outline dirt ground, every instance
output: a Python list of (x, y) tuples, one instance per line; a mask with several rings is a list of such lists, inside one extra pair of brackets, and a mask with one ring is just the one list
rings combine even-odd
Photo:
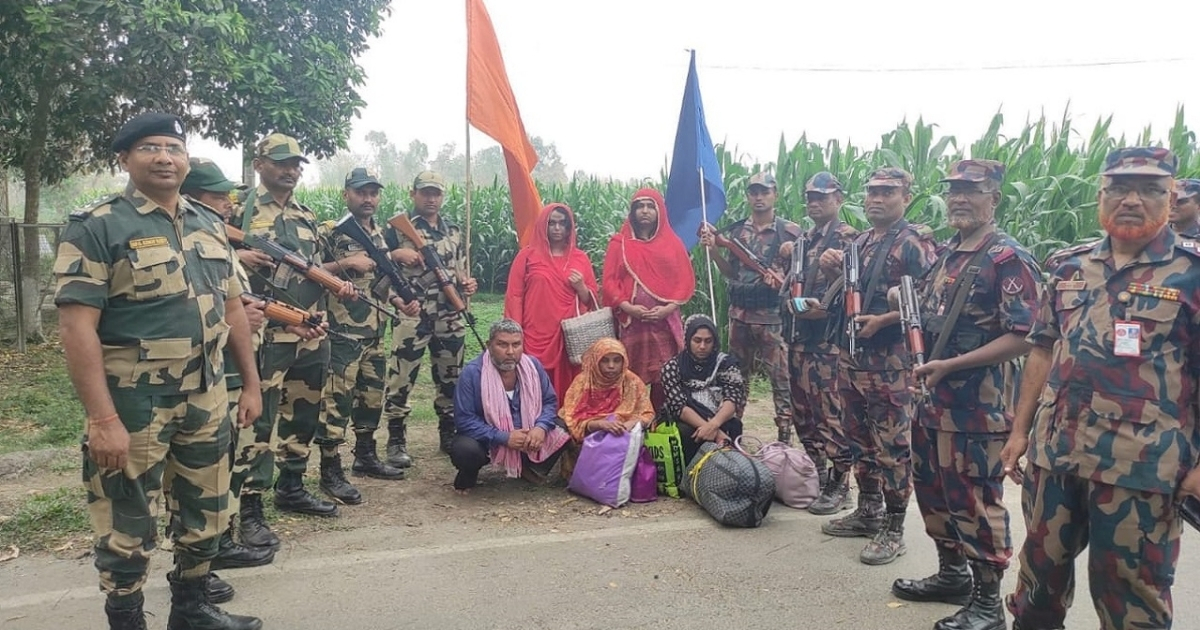
[[(664, 517), (695, 508), (690, 501), (665, 498), (646, 504), (629, 504), (614, 511), (566, 491), (566, 481), (558, 478), (539, 488), (519, 479), (505, 479), (503, 472), (486, 467), (480, 476), (480, 485), (465, 497), (452, 489), (454, 470), (447, 457), (437, 450), (437, 432), (434, 424), (418, 424), (409, 428), (410, 451), (416, 462), (401, 482), (349, 477), (367, 499), (361, 505), (341, 507), (338, 519), (267, 513), (273, 528), (287, 544), (302, 543), (304, 539), (324, 532), (397, 525), (413, 528), (435, 527), (453, 521), (460, 527), (534, 529), (568, 532), (595, 526), (594, 519), (636, 519)], [(64, 487), (79, 487), (78, 448), (10, 453), (0, 457), (0, 521), (9, 515), (30, 496)], [(776, 437), (769, 395), (750, 399), (746, 416), (747, 433), (768, 442)], [(79, 559), (91, 553), (88, 535), (56, 541), (51, 551), (34, 553), (66, 559)], [(310, 466), (310, 488), (315, 489), (317, 459), (314, 453)], [(348, 472), (352, 456), (348, 445), (343, 448), (343, 462)]]

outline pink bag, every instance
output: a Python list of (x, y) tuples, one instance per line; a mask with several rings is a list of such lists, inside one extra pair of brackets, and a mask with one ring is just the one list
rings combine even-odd
[(657, 501), (657, 467), (654, 459), (649, 449), (643, 446), (640, 451), (631, 482), (630, 501), (640, 503)]
[(741, 436), (734, 441), (737, 449), (750, 456), (759, 459), (772, 473), (775, 478), (775, 497), (790, 508), (803, 509), (812, 504), (820, 495), (819, 476), (815, 465), (804, 450), (791, 447), (783, 442), (773, 442), (763, 445), (756, 438), (750, 438), (761, 445), (755, 453), (748, 452), (742, 445), (742, 441), (745, 436)]

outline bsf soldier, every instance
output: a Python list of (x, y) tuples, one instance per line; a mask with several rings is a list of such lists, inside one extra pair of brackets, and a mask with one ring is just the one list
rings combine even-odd
[[(328, 317), (331, 329), (341, 334), (331, 340), (330, 375), (324, 393), (324, 416), (316, 440), (324, 452), (327, 448), (336, 454), (337, 446), (343, 443), (347, 425), (352, 422), (356, 440), (351, 474), (381, 479), (404, 479), (404, 470), (387, 464), (379, 459), (374, 436), (381, 414), (386, 360), (381, 343), (388, 322), (380, 312), (361, 301), (331, 303)], [(340, 274), (348, 277), (362, 292), (379, 294), (374, 289), (381, 287), (382, 299), (391, 302), (410, 317), (419, 313), (419, 303), (405, 303), (385, 285), (377, 284), (375, 264), (359, 242), (344, 234), (334, 231), (333, 221), (322, 224), (322, 233), (330, 244), (326, 260), (337, 263)], [(353, 221), (357, 221), (378, 249), (385, 249), (382, 232), (374, 220), (383, 185), (370, 170), (360, 167), (352, 170), (345, 178), (343, 198)]]
[[(421, 361), (428, 347), (430, 355), (432, 378), (437, 390), (433, 405), (438, 418), (439, 442), (441, 452), (448, 453), (455, 434), (453, 399), (455, 386), (463, 365), (465, 333), (463, 315), (455, 311), (439, 286), (436, 272), (429, 267), (414, 243), (390, 224), (383, 232), (392, 260), (402, 265), (404, 276), (423, 289), (421, 312), (415, 317), (401, 317), (393, 327), (391, 357), (388, 368), (383, 415), (388, 424), (387, 463), (403, 469), (413, 463), (407, 452), (406, 422), (412, 410), (407, 400), (417, 379)], [(427, 246), (432, 247), (446, 266), (450, 279), (464, 297), (474, 294), (478, 285), (466, 267), (466, 249), (460, 228), (441, 214), (446, 186), (444, 178), (439, 173), (424, 171), (416, 176), (409, 194), (414, 206), (409, 218)]]
[[(1200, 468), (1196, 467), (1198, 435), (1194, 413), (1200, 364), (1200, 243), (1166, 229), (1178, 159), (1165, 148), (1119, 148), (1107, 156), (1100, 180), (1098, 215), (1105, 238), (1054, 253), (1047, 261), (1048, 287), (1027, 339), (1035, 345), (1026, 362), (1012, 434), (1002, 452), (1005, 471), (1023, 479), (1022, 500), (1028, 532), (1018, 556), (1020, 568), (1016, 590), (1006, 601), (1016, 628), (1030, 630), (1061, 628), (1074, 595), (1075, 558), (1089, 546), (1088, 575), (1092, 598), (1103, 630), (1173, 627), (1171, 589), (1180, 548), (1181, 522), (1176, 504), (1180, 495), (1200, 496)], [(1022, 475), (1017, 474), (1017, 461), (1023, 453), (1029, 459)]]
[[(851, 446), (859, 494), (857, 509), (849, 515), (822, 525), (822, 531), (833, 537), (872, 537), (860, 554), (861, 562), (872, 565), (887, 564), (906, 551), (903, 539), (903, 523), (911, 491), (910, 431), (914, 408), (909, 387), (912, 381), (897, 313), (890, 311), (886, 294), (889, 287), (899, 285), (902, 276), (920, 277), (933, 262), (935, 245), (930, 228), (906, 222), (903, 215), (912, 198), (912, 176), (901, 168), (888, 167), (875, 170), (868, 178), (864, 211), (873, 228), (859, 235), (856, 241), (861, 257), (860, 287), (863, 313), (851, 324), (857, 330), (858, 352), (849, 352), (849, 331), (842, 325), (839, 365), (844, 374), (841, 389), (844, 427)], [(828, 249), (820, 258), (825, 269), (839, 269), (844, 253)]]
[(1012, 424), (1012, 402), (1005, 397), (1015, 381), (1015, 360), (1031, 349), (1025, 340), (1038, 304), (1040, 272), (1033, 257), (1013, 239), (997, 229), (994, 219), (1005, 168), (1001, 162), (990, 160), (961, 160), (952, 165), (942, 182), (950, 185), (945, 195), (948, 223), (958, 232), (938, 250), (938, 258), (923, 281), (918, 298), (928, 355), (924, 364), (914, 367), (914, 375), (930, 394), (918, 403), (918, 425), (912, 429), (913, 486), (928, 536), (934, 540), (939, 560), (937, 573), (924, 579), (897, 579), (891, 589), (898, 598), (913, 601), (938, 601), (965, 605), (959, 612), (935, 623), (934, 630), (1004, 630), (1005, 618), (999, 592), (1001, 577), (1011, 555), (1009, 516), (1003, 500), (1004, 476), (999, 455)]
[(248, 425), (261, 413), (261, 403), (249, 329), (240, 298), (244, 288), (234, 271), (233, 255), (217, 214), (180, 196), (179, 188), (189, 169), (183, 122), (171, 114), (149, 113), (133, 117), (118, 132), (111, 147), (131, 180), (125, 192), (72, 215), (61, 242), (54, 268), (61, 334), (69, 375), (86, 412), (83, 475), (95, 537), (95, 559), (110, 629), (145, 629), (142, 589), (156, 538), (157, 501), (169, 481), (175, 566), (167, 576), (172, 596), (168, 630), (200, 628), (256, 630), (262, 626), (257, 618), (227, 614), (209, 602), (205, 583), (228, 509), (230, 417), (223, 367), (226, 345), (247, 382), (238, 399), (238, 423)]
[(1189, 238), (1200, 238), (1200, 179), (1181, 179), (1176, 182), (1176, 199), (1169, 214), (1170, 227), (1178, 234)]
[[(788, 350), (783, 338), (779, 293), (785, 268), (795, 242), (803, 230), (796, 224), (776, 215), (775, 202), (778, 197), (775, 178), (769, 173), (761, 172), (753, 175), (748, 182), (746, 192), (752, 215), (723, 229), (728, 237), (746, 246), (769, 271), (766, 277), (735, 258), (733, 262), (713, 250), (711, 257), (726, 280), (729, 302), (729, 351), (738, 361), (745, 380), (748, 384), (754, 371), (756, 357), (760, 357), (768, 372), (772, 387), (778, 440), (791, 443), (792, 411), (788, 373)], [(701, 243), (711, 250), (715, 247), (716, 240), (710, 226), (704, 226)]]
[[(808, 508), (811, 513), (821, 515), (834, 514), (848, 505), (849, 479), (851, 464), (850, 448), (842, 426), (839, 391), (838, 346), (827, 337), (828, 309), (836, 290), (828, 275), (820, 272), (818, 260), (825, 250), (842, 250), (859, 232), (838, 218), (845, 192), (840, 181), (829, 172), (822, 171), (810, 178), (805, 186), (806, 212), (815, 225), (801, 237), (806, 243), (803, 275), (800, 279), (807, 308), (798, 313), (794, 301), (787, 299), (789, 308), (785, 310), (785, 337), (789, 344), (789, 366), (793, 420), (798, 438), (816, 465), (820, 476), (822, 493)], [(827, 467), (829, 460), (833, 463), (831, 471)]]
[[(302, 485), (310, 450), (319, 422), (319, 410), (329, 362), (329, 340), (321, 334), (301, 335), (274, 322), (266, 327), (258, 353), (262, 379), (264, 411), (261, 420), (254, 425), (254, 440), (239, 441), (235, 466), (248, 468), (242, 491), (239, 529), (243, 543), (258, 546), (279, 546), (278, 537), (267, 527), (262, 510), (261, 494), (270, 486), (272, 475), (272, 437), (277, 439), (275, 458), (279, 468), (274, 501), (278, 510), (322, 516), (337, 516), (337, 505), (312, 494)], [(321, 260), (324, 247), (314, 212), (292, 199), (306, 159), (295, 139), (279, 133), (268, 135), (257, 143), (253, 165), (261, 183), (234, 212), (230, 222), (247, 234), (271, 240), (309, 260)], [(254, 266), (250, 281), (254, 292), (306, 310), (317, 317), (327, 308), (326, 290), (285, 264), (274, 265), (267, 259)], [(347, 483), (338, 457), (321, 455), (322, 487), (337, 500), (352, 504), (358, 491)], [(341, 299), (355, 296), (354, 286), (346, 281), (337, 293)], [(331, 487), (327, 480), (332, 477), (342, 482)], [(325, 264), (326, 270), (332, 272), (336, 265)]]
[[(224, 529), (219, 539), (218, 552), (210, 564), (212, 569), (252, 567), (272, 563), (276, 551), (270, 547), (258, 547), (240, 544), (234, 540), (231, 526), (240, 506), (240, 493), (245, 474), (244, 470), (233, 469), (230, 476), (229, 520), (221, 525)], [(189, 160), (189, 171), (183, 182), (181, 192), (189, 198), (214, 210), (226, 221), (233, 212), (233, 203), (230, 197), (237, 185), (227, 179), (216, 163), (209, 159), (193, 157)], [(229, 393), (231, 418), (237, 416), (237, 400), (243, 388), (243, 379), (227, 347), (224, 366), (226, 387)], [(250, 298), (243, 294), (242, 301), (252, 335), (252, 347), (257, 348), (265, 318), (263, 311), (264, 303)], [(208, 584), (210, 601), (221, 603), (233, 597), (233, 589), (213, 574)], [(243, 286), (249, 289), (249, 279), (245, 268), (238, 259), (233, 268)], [(231, 440), (231, 463), (236, 454), (240, 433), (235, 433)], [(248, 250), (237, 251), (239, 257), (255, 253)], [(241, 432), (253, 432), (250, 427)]]

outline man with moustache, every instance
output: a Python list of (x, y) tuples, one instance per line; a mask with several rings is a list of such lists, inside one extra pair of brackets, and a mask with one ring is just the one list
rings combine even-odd
[(1200, 238), (1200, 179), (1181, 179), (1176, 181), (1176, 200), (1172, 205), (1169, 217), (1171, 228), (1179, 235), (1191, 238)]
[[(324, 456), (335, 456), (344, 439), (346, 427), (352, 423), (355, 436), (353, 475), (389, 480), (404, 479), (404, 470), (387, 464), (379, 459), (374, 436), (381, 414), (386, 360), (381, 344), (388, 322), (382, 314), (363, 301), (330, 303), (328, 315), (331, 330), (342, 334), (331, 339), (330, 376), (324, 392), (324, 414), (316, 439)], [(376, 248), (385, 249), (382, 232), (374, 218), (384, 186), (369, 169), (359, 166), (346, 175), (342, 198), (353, 220), (359, 223)], [(325, 262), (335, 262), (337, 270), (367, 294), (375, 293), (377, 275), (374, 262), (359, 242), (348, 236), (333, 231), (334, 221), (322, 224), (322, 232), (329, 243)], [(388, 302), (407, 315), (414, 316), (420, 311), (418, 302), (406, 303), (387, 287), (380, 300)], [(339, 468), (323, 471), (322, 488), (346, 482)]]
[[(913, 384), (898, 313), (889, 310), (887, 288), (900, 285), (901, 276), (921, 277), (933, 262), (935, 245), (930, 228), (906, 222), (903, 215), (912, 199), (912, 175), (896, 166), (877, 169), (869, 176), (864, 210), (873, 228), (857, 236), (861, 260), (860, 287), (863, 314), (850, 324), (857, 328), (859, 352), (850, 353), (846, 326), (841, 326), (839, 363), (845, 378), (840, 384), (844, 415), (843, 422), (855, 462), (855, 476), (859, 490), (857, 509), (844, 518), (835, 519), (822, 526), (822, 531), (830, 536), (871, 538), (860, 554), (860, 561), (874, 566), (889, 563), (906, 552), (903, 536), (904, 519), (911, 492), (910, 436), (914, 407), (910, 388)], [(839, 271), (844, 253), (829, 249), (820, 256), (823, 268)]]
[(801, 237), (806, 241), (804, 272), (800, 279), (808, 308), (799, 313), (787, 290), (787, 306), (784, 310), (784, 335), (789, 344), (789, 366), (793, 420), (798, 438), (817, 467), (821, 483), (821, 495), (807, 508), (811, 513), (821, 515), (833, 514), (848, 507), (849, 475), (852, 462), (848, 442), (841, 423), (839, 352), (837, 344), (829, 340), (827, 333), (829, 319), (827, 310), (837, 288), (819, 268), (818, 259), (827, 250), (839, 251), (859, 234), (857, 230), (840, 220), (838, 215), (844, 199), (844, 190), (839, 180), (826, 170), (812, 176), (805, 185), (806, 213), (815, 225)]
[(914, 367), (914, 375), (929, 392), (918, 403), (918, 425), (912, 428), (913, 485), (926, 530), (935, 543), (939, 561), (937, 574), (921, 579), (898, 579), (891, 588), (899, 599), (963, 604), (962, 610), (935, 623), (934, 630), (1004, 630), (1005, 622), (999, 584), (1012, 552), (1008, 512), (1003, 501), (1004, 476), (1000, 455), (1012, 424), (1012, 405), (1006, 396), (1015, 379), (1016, 359), (1031, 350), (1025, 339), (1038, 304), (1040, 272), (1032, 256), (1012, 238), (998, 231), (994, 219), (1005, 169), (1001, 161), (968, 159), (955, 162), (941, 181), (949, 186), (945, 196), (948, 223), (957, 233), (938, 250), (938, 258), (922, 282), (917, 296), (925, 333), (925, 364)]
[[(1097, 207), (1105, 238), (1057, 252), (1048, 259), (1049, 283), (1028, 338), (1035, 346), (1026, 361), (1012, 433), (1002, 453), (1005, 472), (1022, 481), (1027, 535), (1019, 554), (1020, 570), (1016, 591), (1006, 600), (1017, 630), (1061, 629), (1074, 594), (1076, 557), (1088, 546), (1088, 576), (1092, 599), (1103, 630), (1173, 627), (1171, 588), (1180, 548), (1181, 522), (1176, 504), (1182, 495), (1200, 496), (1200, 468), (1196, 467), (1198, 436), (1194, 409), (1200, 372), (1200, 243), (1165, 228), (1174, 196), (1175, 155), (1162, 147), (1119, 148), (1108, 155), (1101, 173)], [(1028, 459), (1022, 475), (1016, 466), (1023, 453)]]

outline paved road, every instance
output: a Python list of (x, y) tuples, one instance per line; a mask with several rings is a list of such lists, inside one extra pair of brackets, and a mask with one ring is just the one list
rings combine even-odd
[[(229, 610), (260, 615), (268, 629), (426, 629), (721, 628), (801, 628), (881, 630), (927, 630), (938, 617), (954, 612), (952, 606), (901, 604), (887, 594), (893, 578), (925, 576), (936, 565), (932, 545), (924, 538), (914, 504), (908, 516), (909, 553), (887, 567), (866, 567), (855, 560), (864, 540), (831, 539), (818, 532), (823, 519), (776, 505), (762, 529), (741, 531), (716, 527), (701, 511), (691, 509), (665, 519), (602, 517), (563, 524), (560, 530), (464, 521), (412, 528), (400, 525), (313, 534), (287, 546), (272, 566), (223, 572), (239, 591)], [(18, 630), (56, 630), (106, 627), (91, 561), (55, 561), (42, 558), (22, 558), (0, 566), (0, 628)], [(1191, 586), (1200, 581), (1200, 556), (1193, 547), (1200, 538), (1188, 531), (1178, 572), (1176, 629), (1200, 629), (1200, 600)], [(164, 578), (170, 556), (158, 552), (146, 596), (151, 628), (164, 628), (168, 605)], [(1068, 626), (1073, 629), (1098, 627), (1083, 575)], [(1012, 572), (1005, 579), (1006, 593), (1014, 583)], [(1018, 493), (1009, 492), (1015, 510)]]

